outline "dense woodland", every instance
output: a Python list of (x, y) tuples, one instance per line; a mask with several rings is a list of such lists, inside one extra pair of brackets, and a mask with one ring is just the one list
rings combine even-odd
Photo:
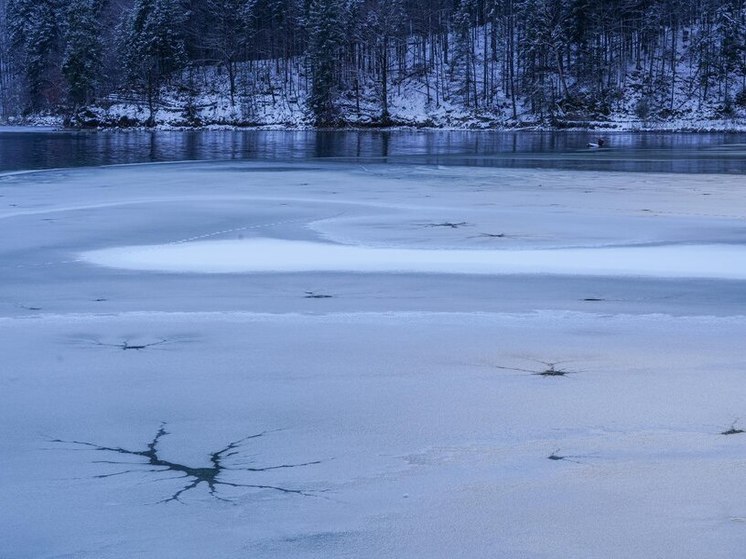
[[(258, 123), (281, 104), (315, 125), (428, 123), (428, 115), (446, 106), (447, 112), (500, 124), (535, 122), (559, 126), (580, 121), (601, 121), (624, 117), (646, 120), (674, 120), (697, 111), (711, 120), (742, 116), (746, 107), (746, 0), (0, 0), (0, 118), (46, 114), (68, 115), (73, 123), (98, 123), (99, 116), (119, 105), (117, 125), (154, 125), (163, 107), (179, 114), (184, 123), (197, 125), (215, 121), (236, 124)], [(226, 106), (220, 117), (204, 118), (206, 105)], [(403, 110), (416, 97), (421, 103)]]

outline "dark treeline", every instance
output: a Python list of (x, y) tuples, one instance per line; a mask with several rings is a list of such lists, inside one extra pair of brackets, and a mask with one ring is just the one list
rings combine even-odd
[(219, 75), (231, 104), (247, 105), (257, 92), (300, 102), (316, 125), (341, 124), (373, 107), (373, 123), (392, 124), (391, 98), (405, 83), (414, 84), (431, 108), (455, 103), (474, 114), (502, 114), (507, 121), (531, 120), (555, 123), (606, 116), (626, 111), (640, 118), (674, 118), (695, 106), (710, 106), (726, 117), (746, 107), (746, 0), (0, 0), (0, 114), (74, 114), (83, 108), (131, 98), (148, 107), (151, 120), (166, 91), (195, 92)]

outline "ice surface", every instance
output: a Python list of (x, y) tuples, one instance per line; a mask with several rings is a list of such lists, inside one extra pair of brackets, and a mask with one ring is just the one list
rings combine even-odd
[[(746, 401), (742, 265), (745, 214), (740, 177), (613, 174), (426, 167), (243, 164), (231, 163), (123, 167), (0, 176), (0, 337), (3, 355), (0, 382), (0, 557), (259, 557), (575, 557), (738, 557), (746, 543), (745, 434), (720, 434), (740, 427)], [(82, 261), (80, 254), (117, 254), (156, 255), (160, 271), (115, 268)], [(510, 275), (453, 273), (453, 256), (468, 254), (474, 267), (499, 257)], [(517, 255), (563, 255), (542, 273), (516, 261)], [(235, 268), (227, 274), (201, 273), (212, 257)], [(606, 254), (605, 277), (584, 275)], [(268, 242), (261, 258), (234, 251)], [(177, 272), (166, 272), (172, 253), (184, 250)], [(438, 254), (427, 274), (417, 262)], [(624, 276), (631, 271), (654, 270), (647, 278)], [(637, 261), (620, 257), (627, 252), (650, 256)], [(276, 269), (288, 261), (296, 267), (292, 274)], [(392, 268), (392, 253), (407, 256)], [(718, 251), (736, 256), (717, 261)]]

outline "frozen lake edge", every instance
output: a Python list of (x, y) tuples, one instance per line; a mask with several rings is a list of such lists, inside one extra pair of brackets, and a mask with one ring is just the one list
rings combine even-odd
[[(732, 557), (744, 547), (742, 469), (746, 454), (739, 435), (721, 435), (743, 415), (744, 389), (742, 278), (726, 258), (710, 280), (565, 277), (455, 276), (410, 268), (405, 275), (318, 268), (326, 255), (306, 252), (309, 244), (404, 251), (409, 264), (416, 253), (532, 253), (616, 246), (682, 247), (720, 245), (741, 249), (744, 215), (739, 177), (347, 165), (260, 165), (233, 162), (62, 171), (0, 176), (0, 227), (4, 238), (0, 327), (6, 361), (0, 376), (0, 452), (6, 465), (0, 491), (3, 503), (0, 555), (14, 557), (243, 557), (645, 557)], [(259, 275), (145, 272), (95, 266), (78, 261), (78, 254), (127, 246), (201, 248), (248, 245), (262, 238), (275, 239), (266, 251), (272, 266)], [(276, 263), (310, 257), (295, 273), (281, 273)], [(685, 265), (696, 269), (698, 254), (687, 252)], [(163, 502), (197, 480), (176, 502)], [(548, 370), (567, 372), (566, 376), (541, 376)], [(223, 485), (209, 486), (210, 470)]]

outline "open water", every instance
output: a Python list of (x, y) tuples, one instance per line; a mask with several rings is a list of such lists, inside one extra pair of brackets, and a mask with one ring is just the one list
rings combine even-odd
[(588, 149), (587, 143), (595, 140), (599, 133), (584, 132), (403, 130), (382, 131), (330, 130), (317, 131), (215, 130), (180, 131), (58, 131), (0, 127), (0, 172), (37, 169), (190, 160), (243, 160), (292, 161), (322, 159), (341, 161), (508, 167), (554, 168), (561, 169), (689, 173), (746, 173), (746, 133), (604, 133), (607, 149)]

